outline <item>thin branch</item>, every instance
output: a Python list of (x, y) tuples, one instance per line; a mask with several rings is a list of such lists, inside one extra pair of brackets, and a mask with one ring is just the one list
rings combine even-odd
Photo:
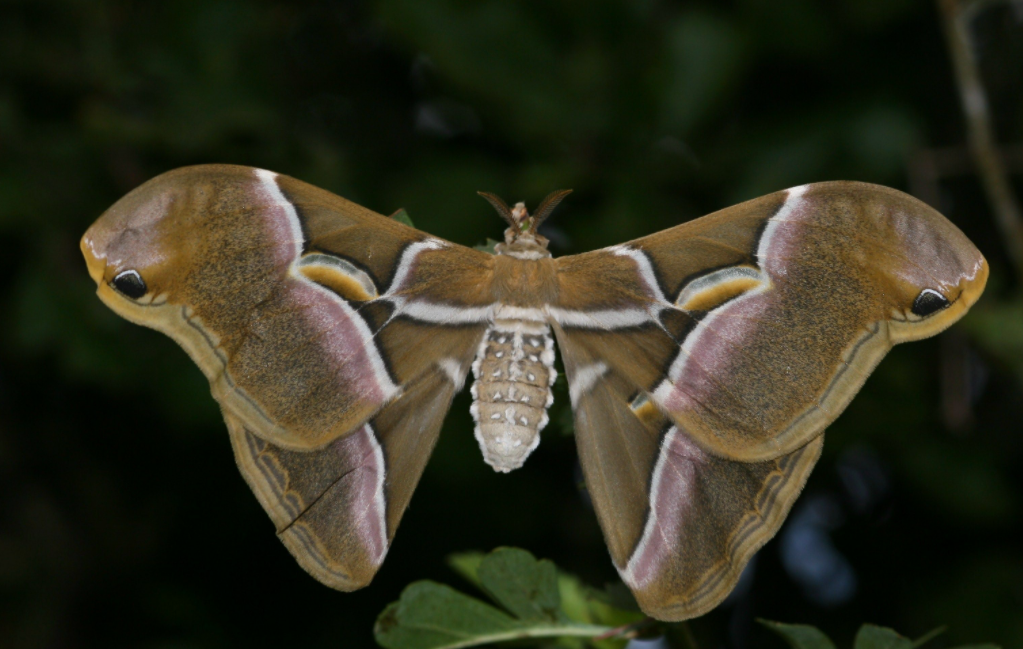
[(968, 18), (976, 15), (978, 8), (991, 4), (986, 0), (937, 0), (942, 18), (958, 84), (968, 132), (968, 142), (984, 188), (995, 214), (997, 224), (1002, 233), (1007, 251), (1023, 284), (1023, 210), (1012, 191), (1003, 162), (997, 151), (990, 113), (970, 35)]

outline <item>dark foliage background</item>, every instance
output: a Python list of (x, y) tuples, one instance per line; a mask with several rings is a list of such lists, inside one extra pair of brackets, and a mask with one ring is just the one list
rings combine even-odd
[[(664, 0), (388, 0), (346, 2), (210, 0), (2, 0), (0, 7), (0, 338), (0, 645), (7, 647), (369, 647), (374, 616), (414, 579), (456, 580), (442, 561), (450, 551), (519, 545), (597, 584), (616, 579), (592, 512), (581, 492), (563, 391), (541, 446), (521, 471), (498, 476), (480, 461), (464, 394), (456, 404), (387, 560), (371, 587), (351, 595), (332, 592), (305, 575), (288, 554), (234, 467), (226, 433), (202, 375), (169, 339), (119, 320), (96, 299), (77, 247), (85, 228), (116, 199), (151, 176), (183, 164), (230, 162), (269, 168), (315, 183), (385, 214), (404, 206), (420, 228), (470, 246), (503, 228), (477, 189), (533, 204), (553, 188), (575, 188), (550, 225), (555, 254), (575, 253), (652, 232), (745, 199), (806, 182), (841, 178), (879, 182), (931, 197), (985, 252), (994, 269), (987, 296), (951, 333), (894, 350), (829, 434), (824, 457), (780, 536), (761, 552), (732, 600), (691, 626), (702, 647), (781, 646), (751, 622), (755, 616), (818, 625), (842, 642), (864, 621), (890, 625), (911, 636), (948, 623), (948, 641), (985, 640), (1023, 647), (1023, 430), (1023, 303), (991, 215), (965, 153), (959, 101), (936, 8), (925, 0), (746, 0), (675, 3)], [(1018, 10), (996, 3), (975, 22), (978, 49), (1000, 141), (1020, 142), (1023, 131), (1023, 31)], [(931, 183), (925, 172), (937, 149), (958, 170)]]

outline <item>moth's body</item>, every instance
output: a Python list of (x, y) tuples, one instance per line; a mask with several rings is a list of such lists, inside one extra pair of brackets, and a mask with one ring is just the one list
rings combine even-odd
[(554, 259), (535, 228), (565, 193), (552, 195), (533, 215), (485, 194), (511, 226), (492, 255), (438, 239), (284, 175), (243, 167), (212, 165), (171, 171), (138, 188), (107, 211), (83, 237), (82, 248), (101, 298), (123, 317), (168, 333), (184, 347), (208, 377), (229, 428), (238, 466), (302, 567), (328, 585), (347, 591), (366, 585), (382, 562), (455, 393), (473, 371), (471, 414), (485, 461), (499, 471), (515, 470), (537, 446), (552, 399), (555, 337), (565, 365), (582, 470), (614, 563), (646, 612), (661, 619), (682, 619), (706, 612), (728, 594), (751, 555), (776, 532), (819, 456), (825, 427), (838, 416), (891, 345), (935, 334), (962, 316), (983, 291), (988, 266), (964, 235), (933, 209), (895, 190), (859, 183), (819, 183), (778, 192), (622, 245)]
[(553, 402), (552, 384), (555, 378), (553, 340), (549, 328), (541, 322), (521, 319), (496, 320), (487, 330), (473, 366), (475, 381), (471, 388), (473, 403), (470, 410), (475, 422), (475, 434), (483, 452), (485, 461), (498, 471), (505, 472), (519, 468), (539, 443), (539, 434), (548, 422), (547, 410)]
[[(491, 288), (495, 308), (472, 366), (474, 381), (471, 390), (473, 401), (470, 411), (475, 423), (475, 435), (487, 463), (500, 472), (507, 472), (520, 467), (540, 442), (540, 433), (549, 421), (547, 411), (553, 402), (553, 384), (557, 375), (554, 366), (554, 341), (542, 306), (555, 300), (558, 291), (556, 267), (543, 239), (532, 235), (522, 236), (512, 227), (507, 230), (504, 244), (496, 245)], [(526, 209), (520, 204), (515, 207), (524, 215)]]

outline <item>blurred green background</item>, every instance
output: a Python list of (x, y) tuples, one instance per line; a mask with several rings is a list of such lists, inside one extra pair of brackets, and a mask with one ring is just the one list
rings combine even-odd
[[(0, 5), (0, 245), (0, 532), (0, 647), (372, 647), (372, 620), (413, 579), (458, 580), (442, 562), (450, 552), (516, 544), (599, 585), (617, 579), (592, 512), (582, 492), (563, 390), (540, 448), (520, 471), (498, 476), (483, 463), (471, 431), (467, 394), (458, 398), (384, 566), (371, 586), (353, 594), (334, 593), (307, 576), (289, 556), (234, 466), (226, 431), (202, 375), (168, 338), (120, 320), (97, 300), (78, 251), (78, 237), (104, 209), (143, 180), (180, 165), (227, 162), (268, 168), (314, 183), (385, 214), (404, 206), (420, 229), (471, 246), (504, 228), (476, 189), (533, 204), (554, 188), (574, 188), (546, 231), (556, 256), (618, 243), (768, 192), (816, 180), (845, 179), (884, 183), (930, 199), (978, 244), (991, 263), (992, 277), (984, 299), (960, 325), (934, 339), (894, 349), (829, 433), (824, 456), (784, 529), (757, 557), (734, 596), (691, 627), (703, 648), (781, 646), (752, 623), (755, 617), (818, 625), (842, 643), (866, 620), (913, 635), (948, 623), (947, 642), (988, 641), (1023, 647), (1023, 371), (1023, 300), (979, 184), (971, 170), (956, 88), (936, 6), (923, 0), (746, 0), (684, 3), (659, 0), (388, 0), (343, 2), (210, 0), (1, 0)], [(1006, 3), (985, 10), (975, 23), (977, 49), (1000, 142), (1023, 142), (1023, 14)], [(1006, 146), (1008, 164), (1023, 172), (1021, 150)]]

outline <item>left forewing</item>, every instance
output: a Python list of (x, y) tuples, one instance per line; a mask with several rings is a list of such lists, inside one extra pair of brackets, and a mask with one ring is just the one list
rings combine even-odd
[(82, 249), (101, 298), (118, 313), (135, 322), (163, 331), (184, 347), (206, 375), (222, 408), (267, 442), (294, 450), (316, 449), (356, 431), (421, 374), (438, 368), (459, 377), (474, 355), (489, 313), (488, 290), (493, 256), (432, 237), (311, 185), (265, 170), (228, 165), (204, 165), (170, 171), (138, 187), (105, 212), (82, 238)]

